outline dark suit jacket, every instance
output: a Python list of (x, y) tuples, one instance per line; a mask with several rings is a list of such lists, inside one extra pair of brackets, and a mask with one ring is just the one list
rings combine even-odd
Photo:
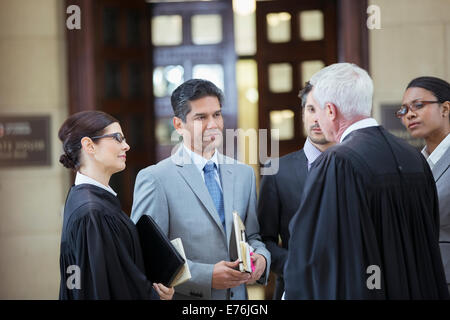
[[(300, 150), (279, 158), (279, 171), (274, 175), (264, 175), (261, 180), (257, 211), (260, 228), (260, 234), (264, 243), (271, 254), (272, 259), (271, 270), (277, 274), (277, 281), (274, 295), (274, 299), (281, 299), (284, 289), (284, 284), (282, 276), (285, 262), (287, 258), (287, 251), (289, 240), (289, 235), (288, 226), (292, 217), (298, 209), (308, 171), (308, 162), (303, 150)], [(282, 247), (278, 246), (279, 235), (281, 237)]]

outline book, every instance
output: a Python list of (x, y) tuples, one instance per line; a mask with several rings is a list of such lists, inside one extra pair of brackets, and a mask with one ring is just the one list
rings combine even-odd
[(191, 276), (184, 251), (181, 239), (179, 238), (170, 241), (166, 235), (154, 220), (148, 215), (143, 214), (140, 218), (136, 225), (138, 232), (144, 260), (145, 272), (148, 280), (154, 283), (161, 283), (169, 288), (180, 284), (190, 279)]
[(239, 270), (242, 272), (246, 272), (250, 273), (254, 271), (254, 267), (251, 258), (253, 252), (253, 248), (247, 243), (246, 239), (245, 230), (245, 226), (242, 220), (237, 212), (233, 210), (233, 225), (230, 242), (230, 257), (232, 261), (239, 259)]
[(171, 242), (183, 258), (185, 261), (184, 265), (182, 267), (171, 283), (171, 286), (174, 287), (187, 281), (191, 279), (191, 275), (190, 271), (185, 254), (185, 253), (181, 238), (176, 238), (171, 241)]

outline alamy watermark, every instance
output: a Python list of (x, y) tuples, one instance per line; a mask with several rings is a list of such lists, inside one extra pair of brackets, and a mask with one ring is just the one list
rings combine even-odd
[(381, 289), (381, 270), (379, 266), (377, 265), (371, 265), (367, 267), (366, 272), (366, 273), (370, 275), (366, 281), (366, 285), (369, 290)]
[[(77, 5), (71, 5), (66, 8), (66, 13), (71, 15), (69, 15), (66, 20), (66, 25), (69, 30), (75, 30), (73, 29), (81, 30), (81, 8)], [(377, 5), (370, 5), (365, 12), (369, 15), (366, 22), (367, 28), (371, 30), (376, 29), (381, 29), (381, 8)]]
[[(206, 141), (211, 134), (202, 132), (202, 128), (200, 123), (194, 123), (193, 133), (187, 130), (179, 130), (182, 132), (173, 131), (171, 137), (171, 142), (176, 143), (180, 142), (180, 134), (187, 143), (191, 150), (200, 150), (203, 152), (209, 148), (215, 148), (222, 154), (226, 156), (224, 164), (246, 163), (252, 165), (266, 164), (260, 170), (260, 175), (273, 175), (277, 173), (279, 169), (279, 141), (271, 139), (269, 154), (269, 133), (267, 129), (225, 129), (225, 135), (221, 132), (215, 131), (217, 138)], [(246, 161), (246, 155), (240, 148), (236, 148), (236, 141), (238, 145), (246, 145), (248, 150), (258, 150), (258, 156), (254, 153), (250, 152), (248, 161)], [(178, 152), (179, 144), (176, 144), (171, 150), (172, 160), (175, 160), (174, 155)], [(271, 129), (271, 136), (278, 136), (279, 129)], [(187, 157), (182, 160), (188, 163), (193, 160)], [(224, 138), (226, 143), (223, 143)]]
[(66, 26), (69, 30), (73, 30), (75, 29), (80, 30), (81, 28), (81, 10), (79, 6), (77, 5), (71, 5), (67, 7), (66, 12), (66, 13), (71, 15), (67, 17), (66, 22)]
[(381, 29), (381, 10), (379, 6), (377, 5), (371, 5), (367, 7), (366, 13), (369, 15), (366, 22), (367, 28), (371, 30), (376, 29)]
[(67, 278), (66, 285), (69, 290), (77, 289), (81, 289), (81, 271), (79, 266), (75, 265), (71, 265), (67, 267), (66, 273), (71, 275)]

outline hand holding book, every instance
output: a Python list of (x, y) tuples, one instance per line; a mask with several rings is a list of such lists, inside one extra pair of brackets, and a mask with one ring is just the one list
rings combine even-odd
[(158, 294), (161, 300), (172, 300), (174, 292), (174, 288), (172, 287), (167, 287), (160, 283), (153, 283), (153, 287)]
[(240, 262), (238, 259), (232, 262), (228, 261), (221, 261), (215, 264), (214, 267), (212, 277), (212, 288), (217, 289), (227, 289), (236, 287), (242, 284), (246, 283), (251, 279), (251, 275), (248, 273), (239, 271), (238, 267)]
[(266, 268), (266, 261), (265, 257), (259, 254), (254, 253), (251, 257), (254, 266), (254, 270), (251, 274), (251, 278), (248, 282), (249, 284), (253, 284), (255, 282), (260, 279)]
[(257, 281), (263, 273), (266, 267), (266, 261), (263, 255), (257, 254), (253, 252), (253, 248), (247, 243), (246, 239), (245, 230), (245, 226), (242, 221), (242, 220), (236, 211), (233, 211), (233, 227), (230, 245), (230, 257), (232, 260), (239, 259), (239, 269), (241, 272), (250, 273), (251, 277), (247, 282), (250, 283)]
[(143, 255), (146, 277), (153, 283), (160, 283), (167, 287), (173, 287), (189, 280), (191, 276), (181, 239), (177, 238), (171, 241), (168, 238), (153, 219), (148, 215), (143, 215), (139, 220), (136, 225), (139, 235)]

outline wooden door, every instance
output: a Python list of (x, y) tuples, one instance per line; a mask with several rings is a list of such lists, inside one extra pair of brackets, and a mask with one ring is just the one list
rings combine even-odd
[(168, 3), (148, 3), (151, 14), (151, 21), (152, 67), (153, 77), (152, 90), (156, 123), (156, 157), (158, 161), (169, 156), (178, 139), (172, 124), (173, 112), (170, 101), (170, 96), (174, 89), (184, 81), (194, 78), (204, 78), (213, 82), (224, 91), (225, 101), (222, 110), (225, 128), (237, 128), (237, 94), (235, 74), (236, 56), (234, 46), (233, 13), (231, 0), (223, 0), (219, 1), (196, 1)]
[(131, 211), (132, 200), (135, 178), (139, 170), (155, 162), (154, 126), (152, 102), (150, 98), (149, 61), (150, 56), (148, 14), (145, 0), (130, 0), (126, 1), (110, 0), (67, 0), (67, 6), (74, 4), (80, 6), (81, 16), (81, 29), (67, 30), (69, 86), (69, 110), (71, 114), (82, 110), (99, 110), (109, 113), (119, 120), (126, 139), (131, 148), (127, 155), (127, 167), (123, 172), (113, 175), (110, 182), (111, 187), (117, 192), (123, 208), (128, 215)]
[(259, 128), (279, 129), (278, 136), (272, 135), (271, 139), (278, 142), (280, 156), (301, 149), (306, 138), (303, 131), (300, 101), (298, 97), (299, 91), (312, 74), (327, 65), (337, 62), (337, 13), (335, 0), (312, 1), (308, 0), (279, 0), (277, 1), (258, 1), (256, 10), (257, 32), (257, 51), (256, 58), (258, 66), (259, 116)]

